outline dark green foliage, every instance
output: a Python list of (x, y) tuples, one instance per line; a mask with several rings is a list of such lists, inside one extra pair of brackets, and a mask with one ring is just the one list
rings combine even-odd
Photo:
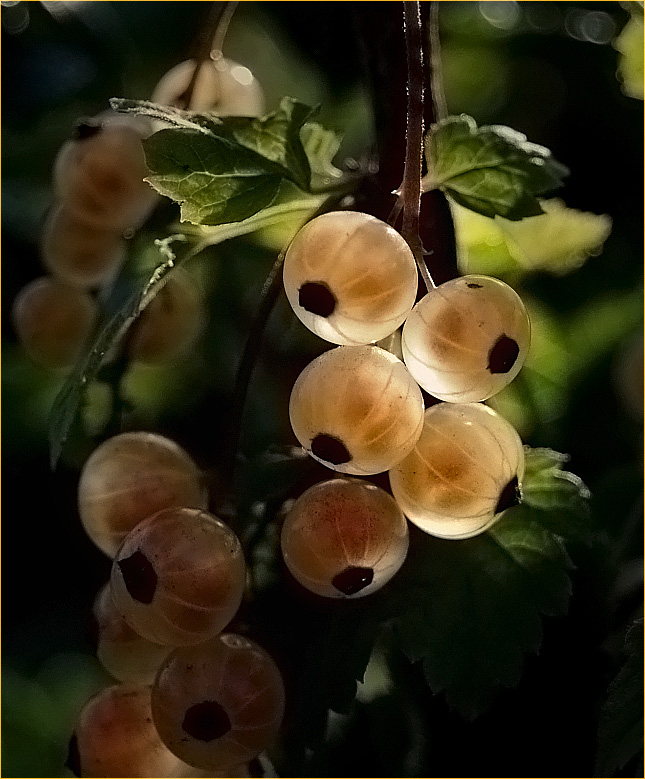
[(639, 619), (633, 624), (627, 633), (626, 646), (629, 656), (623, 667), (609, 686), (607, 697), (601, 712), (598, 736), (598, 748), (595, 775), (601, 777), (614, 776), (629, 763), (636, 763), (640, 754), (639, 766), (634, 766), (634, 773), (630, 776), (638, 776), (643, 774), (643, 690), (644, 684), (643, 669), (644, 665), (643, 648), (643, 620)]

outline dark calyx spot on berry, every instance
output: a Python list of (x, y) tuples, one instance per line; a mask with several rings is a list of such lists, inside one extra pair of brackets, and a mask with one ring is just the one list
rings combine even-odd
[(311, 446), (311, 450), (314, 455), (319, 458), (334, 465), (344, 464), (351, 460), (351, 455), (341, 440), (333, 436), (326, 434), (318, 434), (313, 440)]
[(481, 289), (484, 287), (483, 286), (473, 282), (469, 282), (471, 283), (467, 283), (467, 287), (471, 289)]
[(231, 722), (224, 708), (215, 701), (204, 701), (189, 708), (186, 712), (182, 725), (183, 729), (188, 735), (197, 740), (208, 742), (226, 735), (231, 729)]
[(69, 740), (68, 753), (65, 765), (75, 776), (80, 777), (82, 776), (81, 762), (80, 753), (78, 745), (78, 741), (76, 733), (74, 733)]
[(373, 569), (366, 567), (351, 566), (346, 568), (332, 579), (332, 584), (337, 590), (346, 595), (352, 595), (357, 593), (372, 583), (374, 575)]
[(501, 374), (506, 373), (511, 370), (519, 354), (519, 346), (515, 340), (503, 334), (497, 341), (489, 353), (489, 357), (488, 370), (493, 374)]
[(325, 318), (331, 315), (334, 311), (337, 303), (336, 298), (327, 285), (322, 282), (307, 282), (299, 288), (299, 305), (307, 311), (314, 314)]
[(100, 122), (89, 120), (78, 122), (76, 125), (73, 132), (73, 139), (78, 140), (84, 140), (92, 137), (96, 135), (101, 131), (102, 127)]
[(495, 514), (501, 513), (503, 511), (517, 505), (521, 502), (521, 497), (517, 475), (515, 476), (507, 484), (502, 491), (495, 509)]
[(137, 601), (146, 604), (150, 604), (154, 596), (158, 579), (157, 575), (152, 565), (146, 556), (139, 549), (129, 557), (118, 561), (118, 565), (124, 580), (127, 589), (132, 598)]

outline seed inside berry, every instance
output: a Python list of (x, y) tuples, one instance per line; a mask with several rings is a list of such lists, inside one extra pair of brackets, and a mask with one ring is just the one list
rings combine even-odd
[(495, 514), (497, 514), (520, 503), (520, 493), (517, 475), (507, 483), (502, 491), (495, 509)]
[(482, 289), (483, 287), (482, 285), (472, 282), (466, 284), (466, 286), (471, 289)]
[(322, 282), (307, 282), (299, 288), (299, 305), (309, 312), (325, 318), (331, 315), (335, 310), (337, 301), (334, 295), (326, 284)]
[(314, 455), (324, 461), (337, 465), (349, 462), (351, 459), (351, 455), (341, 440), (333, 436), (326, 434), (318, 434), (313, 440), (311, 446), (311, 450)]
[(139, 549), (129, 557), (117, 562), (127, 589), (133, 599), (145, 604), (149, 604), (152, 602), (156, 589), (158, 577), (152, 565), (145, 555)]
[(519, 346), (515, 340), (503, 334), (497, 341), (489, 353), (489, 357), (488, 370), (493, 374), (507, 373), (513, 366), (519, 354)]
[(372, 583), (374, 575), (373, 568), (350, 566), (345, 569), (333, 578), (332, 583), (335, 588), (346, 595), (353, 595), (360, 591)]
[(198, 740), (208, 742), (223, 736), (231, 730), (231, 722), (224, 708), (215, 701), (204, 701), (189, 708), (186, 712), (182, 725), (184, 731), (192, 737)]

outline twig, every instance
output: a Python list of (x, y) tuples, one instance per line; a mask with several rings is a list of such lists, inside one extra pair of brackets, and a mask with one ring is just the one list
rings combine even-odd
[(419, 2), (403, 2), (408, 76), (407, 103), (406, 151), (403, 178), (399, 191), (399, 197), (403, 207), (403, 216), (402, 235), (410, 245), (422, 277), (428, 291), (435, 287), (425, 262), (424, 251), (420, 235), (421, 183), (423, 161), (424, 103), (424, 73), (422, 27)]
[(211, 2), (206, 20), (199, 34), (195, 57), (196, 63), (191, 79), (183, 93), (179, 95), (176, 101), (178, 107), (187, 109), (191, 108), (191, 103), (199, 72), (204, 64), (212, 59), (219, 59), (222, 55), (221, 51), (228, 27), (238, 4), (237, 2)]

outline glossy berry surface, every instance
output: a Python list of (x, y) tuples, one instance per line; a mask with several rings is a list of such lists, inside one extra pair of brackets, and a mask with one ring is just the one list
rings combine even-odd
[(407, 522), (400, 508), (389, 494), (375, 485), (355, 479), (337, 478), (312, 486), (297, 499), (286, 518), (282, 528), (281, 545), (285, 562), (292, 575), (306, 588), (319, 595), (332, 598), (359, 597), (370, 594), (385, 585), (400, 568), (406, 557), (409, 540)]
[(484, 531), (498, 519), (503, 511), (518, 503), (520, 486), (524, 473), (524, 451), (520, 437), (510, 423), (490, 408), (481, 404), (454, 404), (440, 403), (429, 408), (425, 413), (423, 432), (412, 452), (389, 472), (392, 493), (408, 519), (431, 535), (452, 539), (467, 538)]
[(70, 746), (70, 767), (80, 777), (185, 777), (193, 775), (191, 768), (176, 757), (161, 741), (152, 720), (150, 686), (123, 684), (106, 688), (90, 699), (80, 714)]
[(156, 727), (164, 743), (181, 759), (190, 764), (204, 769), (219, 770), (227, 766), (247, 762), (269, 746), (278, 733), (284, 710), (284, 687), (279, 670), (267, 652), (254, 642), (234, 634), (222, 634), (212, 640), (193, 647), (179, 648), (171, 653), (160, 670), (152, 690), (152, 713)]
[(364, 213), (349, 211), (335, 211), (318, 216), (305, 225), (295, 236), (286, 253), (283, 272), (286, 295), (295, 313), (307, 327), (322, 338), (335, 344), (348, 345), (366, 344), (386, 337), (401, 325), (414, 305), (417, 289), (417, 269), (412, 251), (399, 233), (383, 221)]
[(341, 346), (324, 353), (310, 363), (296, 380), (291, 394), (289, 410), (293, 432), (311, 456), (334, 470), (357, 475), (374, 474), (387, 470), (406, 456), (415, 444), (423, 425), (423, 399), (418, 386), (402, 362), (385, 350), (371, 346)]
[(233, 531), (216, 517), (199, 509), (171, 508), (152, 516), (138, 524), (125, 538), (114, 559), (110, 581), (115, 607), (129, 625), (146, 639), (157, 643), (177, 646), (195, 644), (213, 637), (229, 623), (241, 603), (244, 588), (246, 568), (240, 543)]
[(462, 403), (482, 401), (497, 393), (514, 379), (526, 358), (530, 341), (530, 323), (525, 307), (516, 292), (503, 282), (488, 276), (470, 275), (448, 281), (430, 292), (414, 307), (403, 328), (402, 347), (405, 363), (416, 380), (427, 392), (444, 401)]
[(68, 212), (86, 224), (97, 228), (121, 231), (137, 229), (147, 217), (157, 200), (157, 194), (143, 179), (148, 175), (142, 143), (139, 123), (112, 122), (99, 117), (79, 125), (76, 131), (76, 137), (62, 146), (57, 157), (54, 170), (54, 183), (57, 196)]
[(75, 362), (91, 332), (98, 314), (95, 302), (88, 293), (49, 276), (45, 276), (34, 280), (21, 289), (14, 301), (12, 315), (15, 331), (22, 346), (33, 361), (47, 368), (61, 368), (70, 366)]
[(87, 224), (62, 207), (51, 211), (44, 228), (41, 249), (44, 266), (53, 274), (66, 283), (84, 288), (91, 288), (108, 284), (114, 279), (126, 257), (125, 243), (120, 232), (97, 228)]
[[(225, 58), (202, 62), (197, 76), (190, 101), (190, 109), (196, 111), (211, 111), (221, 116), (245, 116), (260, 117), (265, 111), (265, 101), (262, 89), (250, 70), (236, 62)], [(178, 64), (165, 74), (157, 84), (151, 98), (152, 102), (186, 108), (184, 96), (193, 77), (196, 64), (195, 60), (188, 60)]]
[(147, 685), (152, 684), (158, 669), (173, 647), (160, 645), (147, 640), (141, 636), (129, 626), (118, 612), (114, 604), (109, 583), (99, 592), (94, 604), (93, 612), (98, 625), (98, 634), (97, 657), (105, 669), (118, 681)]
[(178, 268), (169, 276), (167, 281), (133, 324), (128, 337), (128, 351), (131, 358), (138, 361), (153, 364), (173, 360), (185, 354), (194, 343), (201, 332), (205, 321), (205, 309), (200, 291), (192, 277), (187, 273)]
[(202, 484), (201, 473), (189, 455), (174, 442), (158, 434), (137, 431), (120, 434), (105, 441), (90, 455), (83, 468), (79, 482), (78, 497), (79, 513), (84, 529), (95, 544), (109, 556), (113, 557), (124, 538), (140, 521), (166, 508), (175, 507), (206, 508), (207, 496)]

